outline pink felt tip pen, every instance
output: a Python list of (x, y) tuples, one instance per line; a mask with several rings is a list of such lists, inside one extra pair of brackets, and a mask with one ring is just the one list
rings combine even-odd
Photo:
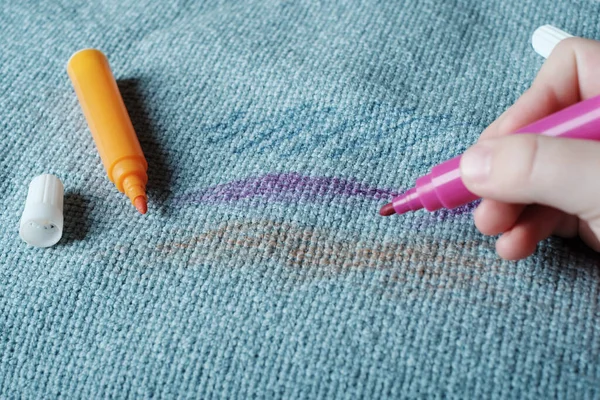
[[(414, 211), (424, 208), (429, 211), (435, 211), (443, 208), (452, 209), (480, 198), (468, 190), (462, 182), (459, 166), (461, 156), (457, 156), (432, 168), (430, 173), (417, 179), (415, 187), (409, 190), (381, 208), (380, 214), (386, 216)], [(557, 137), (600, 141), (600, 95), (575, 104), (520, 129), (514, 133), (538, 134)]]

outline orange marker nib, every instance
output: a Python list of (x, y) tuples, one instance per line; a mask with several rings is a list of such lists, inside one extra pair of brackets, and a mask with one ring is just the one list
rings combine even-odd
[(381, 208), (379, 213), (380, 213), (381, 216), (390, 216), (396, 213), (394, 208), (393, 203), (388, 203)]
[(145, 214), (147, 211), (147, 203), (146, 199), (142, 196), (139, 196), (135, 198), (133, 203), (135, 207), (141, 214)]

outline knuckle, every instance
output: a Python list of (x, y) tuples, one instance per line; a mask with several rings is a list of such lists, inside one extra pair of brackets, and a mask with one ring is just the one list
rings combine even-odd
[(575, 49), (579, 47), (585, 43), (585, 39), (577, 37), (570, 37), (559, 41), (550, 55), (556, 58), (561, 58), (569, 55), (575, 52)]
[[(518, 122), (515, 118), (515, 105), (512, 105), (498, 117), (497, 122), (497, 136), (504, 136), (509, 134), (513, 132), (518, 126)], [(532, 88), (528, 88), (523, 95), (524, 97)]]
[(504, 185), (507, 189), (526, 188), (531, 188), (536, 180), (537, 172), (540, 169), (538, 165), (540, 161), (539, 152), (540, 152), (539, 135), (534, 135), (521, 134), (511, 137), (510, 141), (505, 148), (505, 153), (503, 163), (504, 171), (502, 172)]
[(523, 171), (522, 172), (525, 182), (525, 183), (530, 184), (534, 183), (538, 174), (540, 159), (540, 147), (541, 149), (540, 136), (538, 135), (525, 135), (523, 142), (523, 149), (527, 155), (524, 159)]

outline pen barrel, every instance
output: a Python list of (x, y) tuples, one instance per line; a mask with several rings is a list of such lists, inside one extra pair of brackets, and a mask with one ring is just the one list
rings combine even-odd
[(95, 49), (85, 49), (73, 55), (67, 65), (67, 70), (103, 164), (109, 178), (121, 192), (125, 192), (132, 199), (131, 194), (127, 192), (126, 187), (135, 187), (136, 194), (143, 193), (147, 182), (147, 164), (136, 134), (106, 57), (103, 53)]
[(540, 134), (546, 136), (600, 141), (600, 96), (596, 96), (570, 106), (517, 130), (515, 133), (523, 133)]
[[(517, 130), (514, 134), (538, 134), (547, 136), (598, 141), (600, 140), (600, 95), (578, 103), (559, 111)], [(462, 181), (460, 171), (460, 160), (461, 156), (457, 156), (432, 168), (431, 172), (417, 180), (415, 189), (419, 203), (430, 212), (443, 208), (452, 209), (480, 198), (467, 189)]]

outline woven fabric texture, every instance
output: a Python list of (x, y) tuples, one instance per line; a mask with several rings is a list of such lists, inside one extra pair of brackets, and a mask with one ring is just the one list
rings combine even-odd
[[(495, 254), (494, 239), (480, 235), (473, 226), (470, 205), (451, 211), (380, 218), (377, 209), (435, 164), (463, 152), (530, 84), (544, 61), (531, 49), (530, 36), (537, 26), (551, 23), (576, 35), (600, 39), (599, 1), (512, 0), (294, 1), (28, 1), (0, 2), (0, 222), (4, 229), (0, 241), (0, 398), (322, 398), (598, 398), (600, 394), (600, 258), (578, 243), (552, 239), (542, 242), (534, 256), (519, 262), (502, 262)], [(149, 164), (149, 213), (142, 217), (107, 178), (66, 72), (66, 62), (76, 50), (94, 46), (107, 54)], [(65, 185), (65, 230), (61, 243), (49, 249), (30, 248), (18, 238), (18, 224), (30, 179), (43, 172), (58, 175)]]

